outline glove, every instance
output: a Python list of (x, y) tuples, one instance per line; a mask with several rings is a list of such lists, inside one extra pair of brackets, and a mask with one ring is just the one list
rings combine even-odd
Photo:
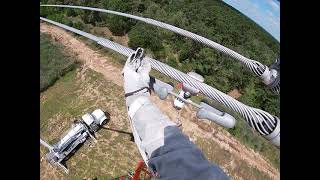
[(151, 65), (149, 61), (145, 59), (143, 59), (143, 54), (142, 56), (140, 51), (144, 51), (140, 48), (138, 48), (137, 51), (129, 56), (126, 62), (122, 72), (124, 77), (124, 88), (127, 106), (130, 106), (132, 102), (136, 99), (141, 96), (150, 96), (150, 91), (149, 84), (150, 80), (149, 73), (151, 70)]

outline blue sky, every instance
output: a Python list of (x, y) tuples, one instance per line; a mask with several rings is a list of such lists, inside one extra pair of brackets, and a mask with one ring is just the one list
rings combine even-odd
[(262, 27), (280, 42), (280, 1), (274, 0), (223, 0), (223, 1), (236, 9), (254, 21)]

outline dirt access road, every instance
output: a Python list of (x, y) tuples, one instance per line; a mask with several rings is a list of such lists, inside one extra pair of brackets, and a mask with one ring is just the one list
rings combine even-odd
[[(248, 178), (247, 174), (250, 173), (250, 168), (256, 169), (260, 172), (266, 175), (267, 179), (280, 179), (280, 173), (263, 156), (249, 148), (246, 147), (234, 138), (224, 129), (206, 121), (200, 121), (196, 119), (194, 111), (191, 106), (186, 106), (181, 114), (180, 120), (182, 123), (181, 130), (190, 137), (190, 139), (202, 149), (210, 161), (214, 160), (216, 162), (223, 168), (225, 172), (235, 179), (256, 179), (254, 175)], [(123, 80), (121, 75), (121, 68), (114, 66), (111, 62), (110, 57), (103, 56), (69, 33), (64, 30), (54, 26), (49, 25), (45, 23), (40, 23), (40, 32), (50, 34), (55, 41), (58, 41), (65, 46), (65, 51), (73, 55), (82, 62), (84, 68), (89, 68), (102, 74), (106, 79), (111, 81), (120, 86), (123, 86)], [(152, 96), (152, 101), (166, 114), (170, 117), (173, 121), (177, 119), (178, 115), (177, 111), (171, 105), (172, 101), (161, 101), (156, 96)], [(220, 159), (216, 158), (217, 151), (226, 155)], [(247, 170), (239, 170), (239, 167), (247, 167)], [(207, 144), (210, 140), (211, 144)], [(125, 45), (127, 43), (121, 43)]]

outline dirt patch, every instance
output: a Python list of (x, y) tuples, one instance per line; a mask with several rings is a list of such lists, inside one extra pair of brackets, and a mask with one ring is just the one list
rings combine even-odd
[(228, 95), (236, 99), (240, 98), (242, 95), (239, 91), (238, 89), (234, 89), (228, 93)]
[[(182, 109), (180, 115), (172, 106), (172, 98), (166, 101), (162, 101), (157, 97), (153, 95), (151, 99), (173, 122), (182, 122), (182, 126), (180, 127), (185, 134), (189, 136), (192, 141), (201, 147), (201, 144), (197, 144), (198, 140), (209, 142), (214, 145), (207, 150), (206, 156), (211, 157), (211, 159), (224, 169), (230, 175), (235, 179), (247, 179), (247, 177), (239, 172), (239, 168), (243, 171), (250, 171), (255, 168), (260, 172), (266, 174), (271, 179), (280, 179), (280, 174), (273, 166), (258, 153), (255, 152), (251, 149), (246, 147), (230, 135), (225, 129), (207, 121), (199, 121), (195, 116), (196, 109), (190, 106), (186, 106), (186, 108)], [(65, 31), (57, 27), (51, 26), (41, 22), (40, 29), (43, 32), (50, 34), (64, 45), (67, 51), (76, 56), (84, 63), (84, 68), (89, 68), (102, 74), (106, 79), (111, 81), (120, 86), (124, 83), (121, 74), (121, 69), (113, 66), (108, 61), (108, 57), (101, 56), (97, 53)], [(237, 91), (235, 91), (231, 94), (239, 98), (241, 94)], [(244, 163), (249, 169), (241, 169)], [(92, 90), (97, 87), (89, 87)], [(209, 154), (215, 152), (214, 156)], [(221, 161), (217, 158), (223, 159)], [(221, 157), (227, 157), (225, 158), (219, 158)]]
[(128, 46), (128, 40), (129, 42), (128, 34), (122, 35), (124, 36), (119, 36), (113, 35), (111, 31), (110, 32), (109, 28), (105, 27), (94, 27), (92, 30), (93, 33), (103, 36), (106, 36), (109, 40), (110, 38), (114, 41), (122, 45), (127, 46)]
[[(44, 23), (40, 23), (40, 32), (47, 33), (51, 35), (55, 41), (59, 41), (61, 43), (65, 46), (65, 51), (73, 55), (83, 63), (84, 63), (84, 68), (90, 68), (104, 75), (105, 78), (112, 81), (117, 85), (121, 86), (123, 81), (121, 74), (121, 69), (115, 67), (108, 61), (109, 57), (103, 56), (98, 53), (87, 46), (86, 44), (75, 38), (64, 30), (54, 26), (50, 26)], [(113, 75), (116, 74), (116, 76)]]

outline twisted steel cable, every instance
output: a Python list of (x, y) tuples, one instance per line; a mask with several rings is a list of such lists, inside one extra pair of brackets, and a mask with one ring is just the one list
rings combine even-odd
[[(215, 49), (239, 61), (245, 65), (249, 70), (257, 76), (262, 79), (263, 83), (268, 86), (273, 82), (269, 80), (271, 75), (268, 66), (264, 65), (257, 61), (247, 58), (236, 52), (213, 41), (201, 36), (183, 29), (176, 27), (172, 25), (155, 20), (149, 18), (145, 18), (129, 14), (119, 12), (115, 11), (89, 7), (82, 6), (62, 5), (41, 5), (39, 6), (53, 7), (57, 7), (72, 8), (102, 12), (121, 16), (137, 20), (162, 28), (169, 30), (186, 37), (190, 38), (195, 41), (199, 42), (206, 45), (211, 48)], [(271, 87), (272, 91), (277, 94), (280, 94), (280, 85), (276, 88)]]
[[(210, 98), (214, 100), (239, 113), (248, 123), (248, 124), (263, 136), (277, 146), (280, 147), (280, 119), (262, 110), (248, 106), (244, 104), (216, 89), (206, 84), (196, 80), (192, 78), (186, 74), (163, 63), (152, 58), (146, 56), (145, 59), (151, 63), (151, 67), (155, 70), (172, 78), (180, 82), (183, 82), (188, 84), (195, 88), (199, 89), (201, 93)], [(82, 31), (68, 26), (45, 18), (40, 17), (40, 19), (47, 22), (86, 37), (92, 40), (105, 47), (113, 50), (127, 57), (136, 51), (104, 38), (95, 36), (91, 34)]]

